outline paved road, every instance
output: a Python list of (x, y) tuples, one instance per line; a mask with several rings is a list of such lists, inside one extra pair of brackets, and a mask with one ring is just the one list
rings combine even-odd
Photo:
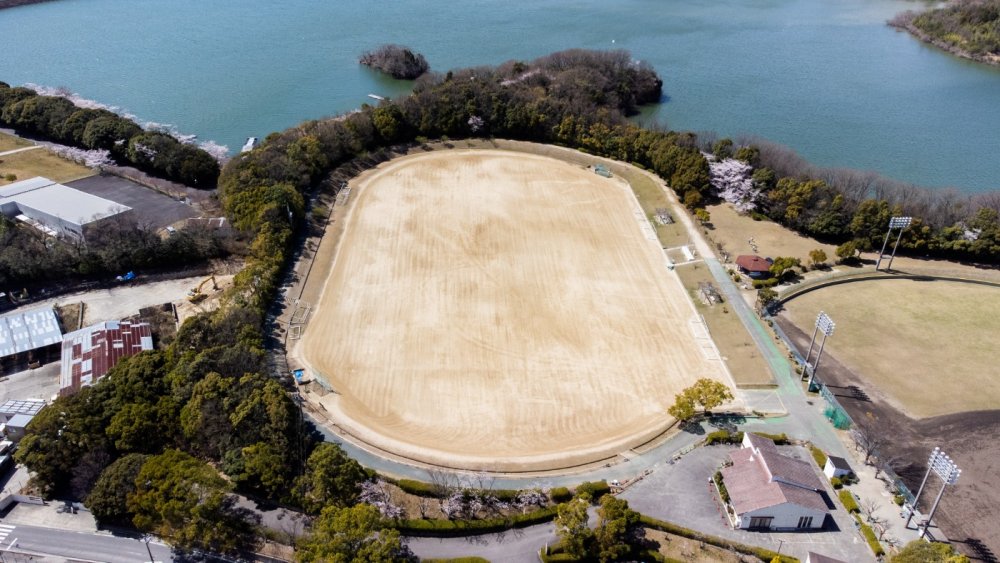
[(419, 558), (454, 558), (470, 556), (480, 556), (492, 562), (538, 562), (537, 551), (545, 545), (554, 545), (557, 541), (554, 524), (549, 523), (519, 530), (513, 530), (500, 534), (493, 534), (460, 538), (408, 538), (408, 545)]
[[(96, 561), (110, 563), (135, 563), (150, 562), (150, 557), (144, 542), (138, 539), (115, 536), (103, 533), (78, 532), (16, 524), (10, 525), (0, 522), (0, 552), (8, 552), (46, 555), (69, 558), (78, 561)], [(148, 545), (155, 561), (173, 561), (170, 548), (154, 540)]]

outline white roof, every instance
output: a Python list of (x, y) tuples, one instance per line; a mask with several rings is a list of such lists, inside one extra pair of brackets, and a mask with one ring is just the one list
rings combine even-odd
[(130, 208), (109, 200), (60, 184), (43, 177), (37, 177), (0, 187), (0, 204), (15, 203), (20, 208), (27, 207), (59, 218), (65, 221), (82, 225), (129, 210)]
[(49, 306), (21, 311), (16, 311), (0, 316), (0, 357), (7, 356), (32, 350), (61, 342), (62, 334), (54, 310)]

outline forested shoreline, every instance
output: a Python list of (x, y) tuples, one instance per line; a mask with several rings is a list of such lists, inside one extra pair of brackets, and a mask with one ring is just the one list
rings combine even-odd
[(889, 25), (906, 30), (923, 41), (929, 43), (958, 56), (979, 62), (994, 65), (1000, 65), (1000, 0), (958, 0), (943, 7), (920, 12), (910, 11), (903, 12), (889, 21)]
[(105, 109), (81, 108), (65, 97), (40, 95), (34, 90), (24, 87), (13, 87), (0, 81), (0, 125), (10, 127), (19, 132), (69, 146), (102, 153), (103, 157), (131, 166), (155, 176), (200, 189), (211, 189), (215, 187), (219, 173), (219, 164), (209, 153), (195, 146), (181, 142), (168, 133), (145, 130), (132, 120)]

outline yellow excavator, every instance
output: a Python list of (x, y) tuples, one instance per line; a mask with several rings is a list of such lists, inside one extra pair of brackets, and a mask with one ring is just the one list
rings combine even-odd
[(188, 293), (187, 299), (192, 303), (196, 304), (205, 300), (208, 296), (208, 294), (202, 292), (203, 287), (210, 281), (212, 282), (212, 290), (216, 291), (219, 289), (217, 285), (214, 273), (203, 280)]

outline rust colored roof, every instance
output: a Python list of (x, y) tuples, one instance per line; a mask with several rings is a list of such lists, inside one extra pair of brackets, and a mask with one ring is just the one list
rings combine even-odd
[(741, 268), (750, 272), (769, 272), (771, 265), (766, 259), (756, 255), (739, 255), (736, 260), (736, 264)]
[(83, 386), (95, 383), (123, 358), (133, 355), (141, 351), (153, 349), (151, 327), (150, 323), (134, 323), (127, 321), (109, 321), (71, 332), (64, 337), (62, 347), (62, 361), (60, 379), (60, 395), (73, 394)]
[(787, 503), (825, 512), (828, 507), (822, 496), (823, 485), (809, 464), (777, 453), (776, 449), (767, 449), (743, 448), (730, 454), (733, 465), (722, 469), (722, 475), (732, 503), (738, 514)]

